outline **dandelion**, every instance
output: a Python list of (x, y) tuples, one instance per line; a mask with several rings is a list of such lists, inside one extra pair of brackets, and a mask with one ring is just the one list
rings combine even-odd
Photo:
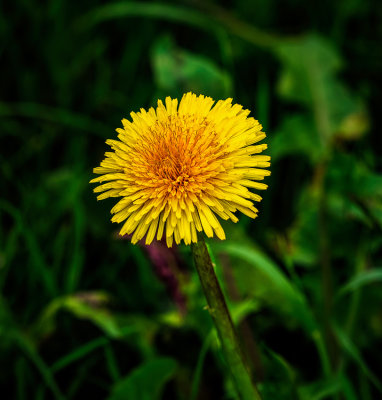
[(270, 166), (270, 156), (260, 154), (267, 148), (267, 144), (256, 144), (266, 137), (258, 120), (248, 116), (250, 112), (237, 104), (232, 104), (232, 99), (220, 100), (214, 106), (214, 99), (188, 92), (182, 98), (178, 106), (178, 100), (167, 97), (164, 105), (160, 99), (157, 107), (130, 114), (133, 122), (122, 119), (123, 129), (117, 129), (119, 140), (106, 140), (113, 151), (105, 153), (105, 158), (93, 172), (99, 175), (90, 183), (101, 183), (94, 191), (100, 200), (110, 197), (122, 197), (112, 209), (112, 222), (123, 223), (120, 235), (132, 234), (131, 242), (135, 243), (146, 237), (146, 244), (150, 244), (154, 239), (160, 240), (165, 236), (167, 245), (171, 247), (174, 240), (178, 244), (183, 240), (187, 245), (198, 240), (197, 232), (204, 232), (209, 238), (215, 235), (222, 240), (226, 238), (219, 219), (237, 221), (236, 211), (240, 212), (252, 218), (256, 217), (258, 211), (253, 204), (262, 198), (250, 189), (264, 190), (268, 186), (260, 181), (271, 172), (265, 168)]
[(123, 129), (117, 129), (119, 140), (107, 140), (113, 151), (105, 153), (106, 157), (93, 172), (101, 175), (90, 182), (101, 184), (94, 189), (100, 200), (110, 197), (122, 197), (112, 209), (112, 222), (123, 223), (120, 235), (132, 234), (131, 240), (133, 244), (146, 237), (146, 244), (150, 244), (154, 239), (161, 240), (164, 235), (168, 247), (172, 246), (174, 240), (178, 244), (183, 240), (186, 245), (190, 244), (196, 267), (207, 302), (225, 354), (239, 398), (243, 400), (261, 400), (261, 396), (254, 385), (220, 286), (215, 274), (211, 258), (202, 236), (198, 237), (197, 232), (204, 232), (209, 237), (217, 236), (221, 240), (225, 240), (225, 233), (218, 219), (239, 221), (234, 213), (238, 211), (252, 218), (256, 217), (258, 211), (253, 204), (262, 198), (249, 189), (265, 190), (268, 186), (261, 182), (270, 172), (266, 168), (270, 166), (270, 156), (260, 154), (267, 148), (267, 144), (256, 144), (266, 137), (258, 121), (248, 116), (250, 112), (237, 104), (232, 104), (232, 99), (221, 100), (216, 103), (209, 97), (187, 93), (182, 98), (178, 106), (178, 100), (167, 97), (164, 105), (160, 99), (157, 107), (131, 114), (132, 122), (122, 119)]

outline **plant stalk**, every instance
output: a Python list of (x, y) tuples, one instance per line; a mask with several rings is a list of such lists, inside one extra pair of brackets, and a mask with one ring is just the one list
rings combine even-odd
[(253, 383), (241, 349), (238, 338), (221, 289), (217, 279), (209, 253), (203, 238), (198, 236), (198, 242), (192, 244), (192, 251), (196, 267), (202, 286), (208, 305), (208, 309), (215, 325), (222, 347), (224, 356), (231, 371), (232, 376), (238, 395), (241, 400), (261, 400), (260, 395)]

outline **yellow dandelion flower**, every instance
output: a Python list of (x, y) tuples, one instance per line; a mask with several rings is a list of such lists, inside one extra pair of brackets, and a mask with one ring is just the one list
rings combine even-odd
[(214, 106), (214, 99), (188, 92), (182, 98), (178, 106), (178, 100), (167, 97), (164, 105), (160, 99), (157, 107), (131, 114), (132, 122), (122, 119), (123, 129), (117, 129), (119, 140), (106, 140), (113, 151), (105, 153), (105, 158), (93, 173), (102, 174), (90, 183), (103, 183), (94, 189), (95, 193), (104, 192), (96, 198), (100, 200), (110, 197), (122, 197), (112, 209), (112, 222), (124, 223), (119, 235), (133, 234), (131, 240), (133, 244), (146, 237), (146, 244), (150, 244), (155, 238), (159, 241), (164, 235), (170, 248), (174, 240), (178, 244), (183, 240), (186, 245), (197, 241), (197, 231), (204, 231), (209, 238), (215, 235), (224, 241), (225, 234), (217, 216), (225, 220), (239, 221), (234, 214), (237, 210), (254, 219), (258, 211), (252, 201), (260, 201), (261, 197), (248, 189), (266, 189), (267, 185), (260, 181), (271, 172), (265, 168), (270, 166), (270, 156), (260, 154), (267, 148), (267, 144), (256, 144), (266, 136), (257, 120), (248, 116), (250, 112), (237, 104), (232, 104), (232, 99), (220, 100)]

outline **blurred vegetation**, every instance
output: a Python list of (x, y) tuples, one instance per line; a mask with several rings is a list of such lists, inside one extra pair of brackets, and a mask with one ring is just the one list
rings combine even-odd
[(152, 106), (158, 97), (178, 96), (189, 90), (218, 98), (230, 97), (250, 110), (266, 129), (273, 170), (257, 221), (242, 216), (238, 224), (225, 225), (228, 242), (210, 241), (218, 272), (263, 399), (313, 400), (372, 400), (382, 398), (382, 232), (381, 86), (377, 84), (382, 68), (382, 2), (370, 0), (303, 2), (298, 0), (125, 2), (83, 1), (79, 2), (23, 0), (1, 3), (0, 21), (2, 72), (0, 111), (0, 385), (3, 399), (168, 399), (235, 399), (199, 283), (186, 246), (170, 251), (161, 245), (135, 246), (117, 236), (117, 227), (110, 223), (109, 211), (114, 201), (97, 203), (88, 183), (106, 148), (103, 140), (113, 137), (121, 119), (140, 108)]

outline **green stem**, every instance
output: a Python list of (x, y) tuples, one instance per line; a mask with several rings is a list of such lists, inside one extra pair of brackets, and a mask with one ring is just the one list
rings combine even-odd
[(205, 243), (202, 237), (198, 237), (198, 242), (192, 245), (192, 251), (196, 267), (208, 305), (208, 309), (212, 317), (219, 336), (226, 361), (229, 365), (235, 386), (240, 399), (243, 400), (261, 400), (261, 397), (253, 384), (240, 347), (238, 338), (222, 292), (214, 271), (213, 265)]

